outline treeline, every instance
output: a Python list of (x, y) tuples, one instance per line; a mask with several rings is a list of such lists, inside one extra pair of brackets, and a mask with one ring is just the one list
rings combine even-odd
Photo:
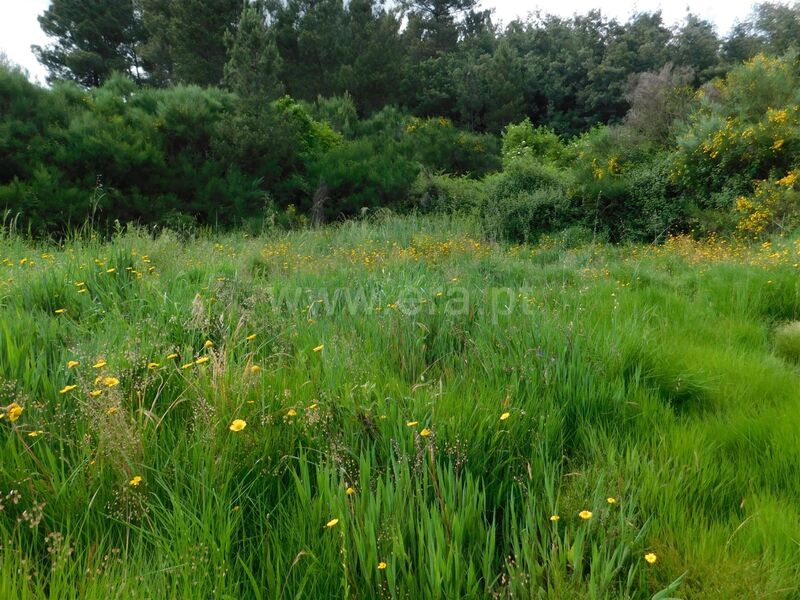
[(177, 85), (223, 86), (237, 93), (242, 86), (268, 100), (287, 94), (298, 100), (314, 101), (319, 97), (351, 95), (360, 116), (368, 116), (388, 105), (397, 106), (414, 115), (444, 117), (469, 130), (499, 133), (506, 124), (527, 118), (570, 136), (601, 123), (619, 121), (630, 107), (626, 95), (631, 75), (657, 71), (668, 63), (692, 69), (692, 82), (696, 87), (759, 53), (781, 55), (800, 39), (799, 9), (771, 3), (761, 4), (725, 38), (719, 38), (711, 23), (690, 15), (676, 28), (667, 27), (659, 13), (640, 14), (625, 23), (603, 17), (599, 11), (567, 19), (544, 14), (527, 21), (515, 21), (500, 30), (489, 11), (477, 9), (478, 0), (348, 0), (117, 0), (113, 1), (54, 0), (40, 19), (42, 29), (56, 40), (51, 46), (35, 49), (42, 62), (48, 67), (51, 81), (70, 79), (85, 87), (99, 86), (115, 72), (129, 73), (138, 84), (156, 88)]
[(674, 230), (721, 231), (760, 235), (796, 226), (796, 176), (800, 155), (798, 62), (792, 48), (800, 31), (800, 8), (763, 3), (725, 39), (718, 38), (710, 24), (690, 16), (677, 30), (666, 29), (659, 14), (642, 14), (623, 24), (596, 13), (564, 20), (547, 15), (498, 30), (472, 0), (423, 0), (388, 6), (370, 0), (242, 3), (238, 0), (144, 0), (112, 2), (54, 0), (40, 21), (57, 43), (37, 51), (51, 73), (51, 89), (36, 87), (16, 67), (0, 65), (0, 205), (36, 233), (61, 233), (88, 220), (109, 226), (116, 220), (190, 228), (198, 224), (258, 227), (281, 220), (285, 225), (355, 216), (375, 208), (468, 211), (480, 217), (491, 234), (528, 242), (543, 233), (560, 230), (618, 240), (655, 240)]

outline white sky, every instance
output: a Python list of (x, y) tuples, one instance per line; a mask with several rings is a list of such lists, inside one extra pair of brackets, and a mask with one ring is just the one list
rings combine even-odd
[[(635, 2), (617, 2), (613, 0), (604, 3), (600, 0), (482, 0), (484, 8), (495, 8), (495, 19), (508, 23), (517, 16), (523, 17), (539, 9), (546, 13), (569, 16), (575, 13), (584, 13), (599, 6), (605, 15), (623, 20), (638, 12), (661, 10), (667, 23), (672, 24), (683, 20), (689, 5), (678, 2), (651, 0), (639, 0)], [(29, 49), (32, 44), (46, 45), (47, 39), (39, 27), (37, 17), (49, 6), (49, 0), (0, 0), (0, 50), (13, 62), (26, 68), (33, 79), (44, 82), (45, 72)], [(741, 20), (749, 14), (754, 0), (692, 0), (691, 11), (695, 14), (712, 21), (717, 25), (718, 32), (725, 34), (737, 19)]]

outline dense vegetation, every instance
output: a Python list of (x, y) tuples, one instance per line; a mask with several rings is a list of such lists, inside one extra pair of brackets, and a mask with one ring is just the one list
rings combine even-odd
[(500, 28), (471, 0), (264, 0), (53, 0), (39, 21), (54, 43), (36, 50), (50, 73), (50, 88), (34, 85), (14, 65), (0, 64), (0, 347), (0, 599), (219, 598), (543, 599), (796, 598), (800, 595), (800, 440), (800, 59), (800, 5), (761, 4), (723, 40), (696, 16), (669, 30), (657, 14), (640, 14), (623, 24), (594, 13), (565, 20), (541, 15)]
[(182, 242), (172, 235), (127, 230), (105, 243), (83, 236), (61, 247), (4, 238), (0, 343), (3, 410), (0, 473), (0, 595), (4, 598), (609, 598), (796, 598), (800, 587), (797, 542), (800, 537), (800, 416), (799, 241), (747, 246), (671, 237), (663, 246), (572, 246), (566, 235), (532, 248), (490, 243), (473, 224), (434, 218), (392, 217), (257, 238), (240, 233)]
[(499, 28), (470, 0), (416, 0), (391, 6), (372, 0), (293, 0), (242, 4), (239, 0), (139, 0), (112, 3), (54, 0), (40, 21), (55, 43), (37, 51), (51, 72), (52, 89), (37, 88), (11, 66), (0, 67), (0, 206), (32, 233), (62, 234), (89, 221), (107, 229), (130, 221), (188, 232), (198, 225), (243, 226), (255, 232), (277, 222), (289, 226), (362, 215), (374, 209), (454, 211), (479, 215), (490, 235), (527, 242), (546, 232), (570, 228), (577, 236), (616, 240), (663, 240), (667, 234), (685, 231), (736, 233), (757, 236), (790, 229), (798, 223), (796, 170), (800, 164), (800, 65), (792, 49), (800, 34), (800, 8), (765, 3), (722, 40), (708, 23), (691, 16), (678, 28), (666, 28), (659, 14), (642, 14), (623, 24), (594, 13), (569, 19), (541, 16)]

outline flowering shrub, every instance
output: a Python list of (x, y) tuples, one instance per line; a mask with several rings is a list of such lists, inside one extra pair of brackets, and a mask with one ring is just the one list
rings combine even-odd
[(725, 79), (698, 93), (699, 107), (692, 116), (684, 133), (679, 136), (675, 175), (682, 185), (693, 192), (701, 206), (706, 204), (711, 193), (724, 189), (735, 189), (740, 195), (752, 191), (754, 181), (766, 180), (777, 173), (784, 174), (796, 165), (796, 157), (800, 151), (800, 108), (797, 102), (800, 85), (800, 71), (796, 57), (792, 54), (782, 58), (774, 58), (758, 55), (749, 61), (733, 69)]
[(798, 186), (798, 176), (800, 176), (800, 169), (795, 169), (779, 180), (765, 180), (757, 183), (754, 193), (749, 196), (741, 196), (736, 200), (735, 211), (741, 216), (737, 226), (738, 231), (758, 237), (767, 234), (788, 231), (800, 225), (800, 190)]

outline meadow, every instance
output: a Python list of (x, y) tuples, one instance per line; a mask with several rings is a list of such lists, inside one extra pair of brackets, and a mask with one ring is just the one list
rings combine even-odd
[(531, 247), (489, 241), (476, 224), (455, 218), (385, 217), (295, 232), (202, 234), (187, 240), (128, 228), (103, 241), (85, 230), (59, 246), (7, 234), (0, 241), (0, 451), (0, 598), (35, 598), (315, 598), (797, 598), (800, 593), (800, 379), (799, 375), (800, 243), (786, 237), (755, 245), (676, 237), (659, 246), (570, 244), (566, 237), (547, 238)]

